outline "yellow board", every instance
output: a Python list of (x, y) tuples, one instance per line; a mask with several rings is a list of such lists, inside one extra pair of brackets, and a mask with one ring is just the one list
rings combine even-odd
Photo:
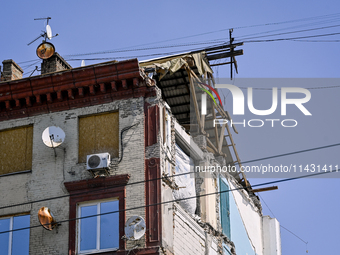
[(33, 126), (28, 126), (2, 131), (0, 133), (0, 175), (22, 171), (31, 170), (32, 166), (32, 157), (33, 135)]
[(119, 115), (118, 111), (113, 113), (109, 113), (84, 117), (79, 118), (79, 157), (78, 162), (81, 163), (86, 162), (86, 157), (91, 154), (109, 152), (112, 158), (119, 157)]

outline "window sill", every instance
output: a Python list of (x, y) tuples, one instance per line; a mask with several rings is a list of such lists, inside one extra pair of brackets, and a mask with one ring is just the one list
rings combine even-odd
[(112, 248), (114, 249), (108, 249), (96, 251), (80, 252), (78, 252), (78, 255), (86, 255), (93, 254), (91, 255), (98, 254), (108, 254), (110, 252), (116, 252), (120, 249), (116, 248)]
[(12, 175), (23, 174), (28, 173), (32, 173), (32, 170), (25, 170), (23, 171), (22, 171), (10, 173), (0, 175), (0, 177), (11, 176)]

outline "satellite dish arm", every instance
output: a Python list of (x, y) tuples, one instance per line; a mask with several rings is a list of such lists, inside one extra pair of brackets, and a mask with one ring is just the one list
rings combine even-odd
[(27, 44), (28, 46), (39, 39), (40, 37), (44, 37), (45, 35), (46, 34), (42, 34), (40, 35), (35, 39), (31, 41), (31, 42)]

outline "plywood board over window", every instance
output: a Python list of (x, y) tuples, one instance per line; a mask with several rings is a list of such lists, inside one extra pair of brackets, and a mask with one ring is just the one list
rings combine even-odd
[(79, 117), (79, 162), (81, 163), (86, 162), (86, 157), (91, 154), (109, 152), (112, 158), (119, 157), (119, 112), (114, 112), (112, 113), (108, 113), (102, 114), (83, 117)]
[(18, 172), (27, 170), (31, 170), (32, 166), (32, 157), (33, 135), (33, 126), (27, 126), (23, 127), (0, 131), (0, 175)]

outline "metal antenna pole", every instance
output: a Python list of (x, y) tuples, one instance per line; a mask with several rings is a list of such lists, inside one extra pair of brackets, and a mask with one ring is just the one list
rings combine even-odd
[(230, 49), (231, 54), (230, 59), (230, 63), (231, 65), (230, 72), (231, 70), (230, 75), (232, 81), (233, 78), (233, 57), (234, 47), (233, 49), (232, 44), (234, 40), (234, 38), (232, 38), (232, 34), (233, 30), (232, 28), (230, 29), (229, 30)]

